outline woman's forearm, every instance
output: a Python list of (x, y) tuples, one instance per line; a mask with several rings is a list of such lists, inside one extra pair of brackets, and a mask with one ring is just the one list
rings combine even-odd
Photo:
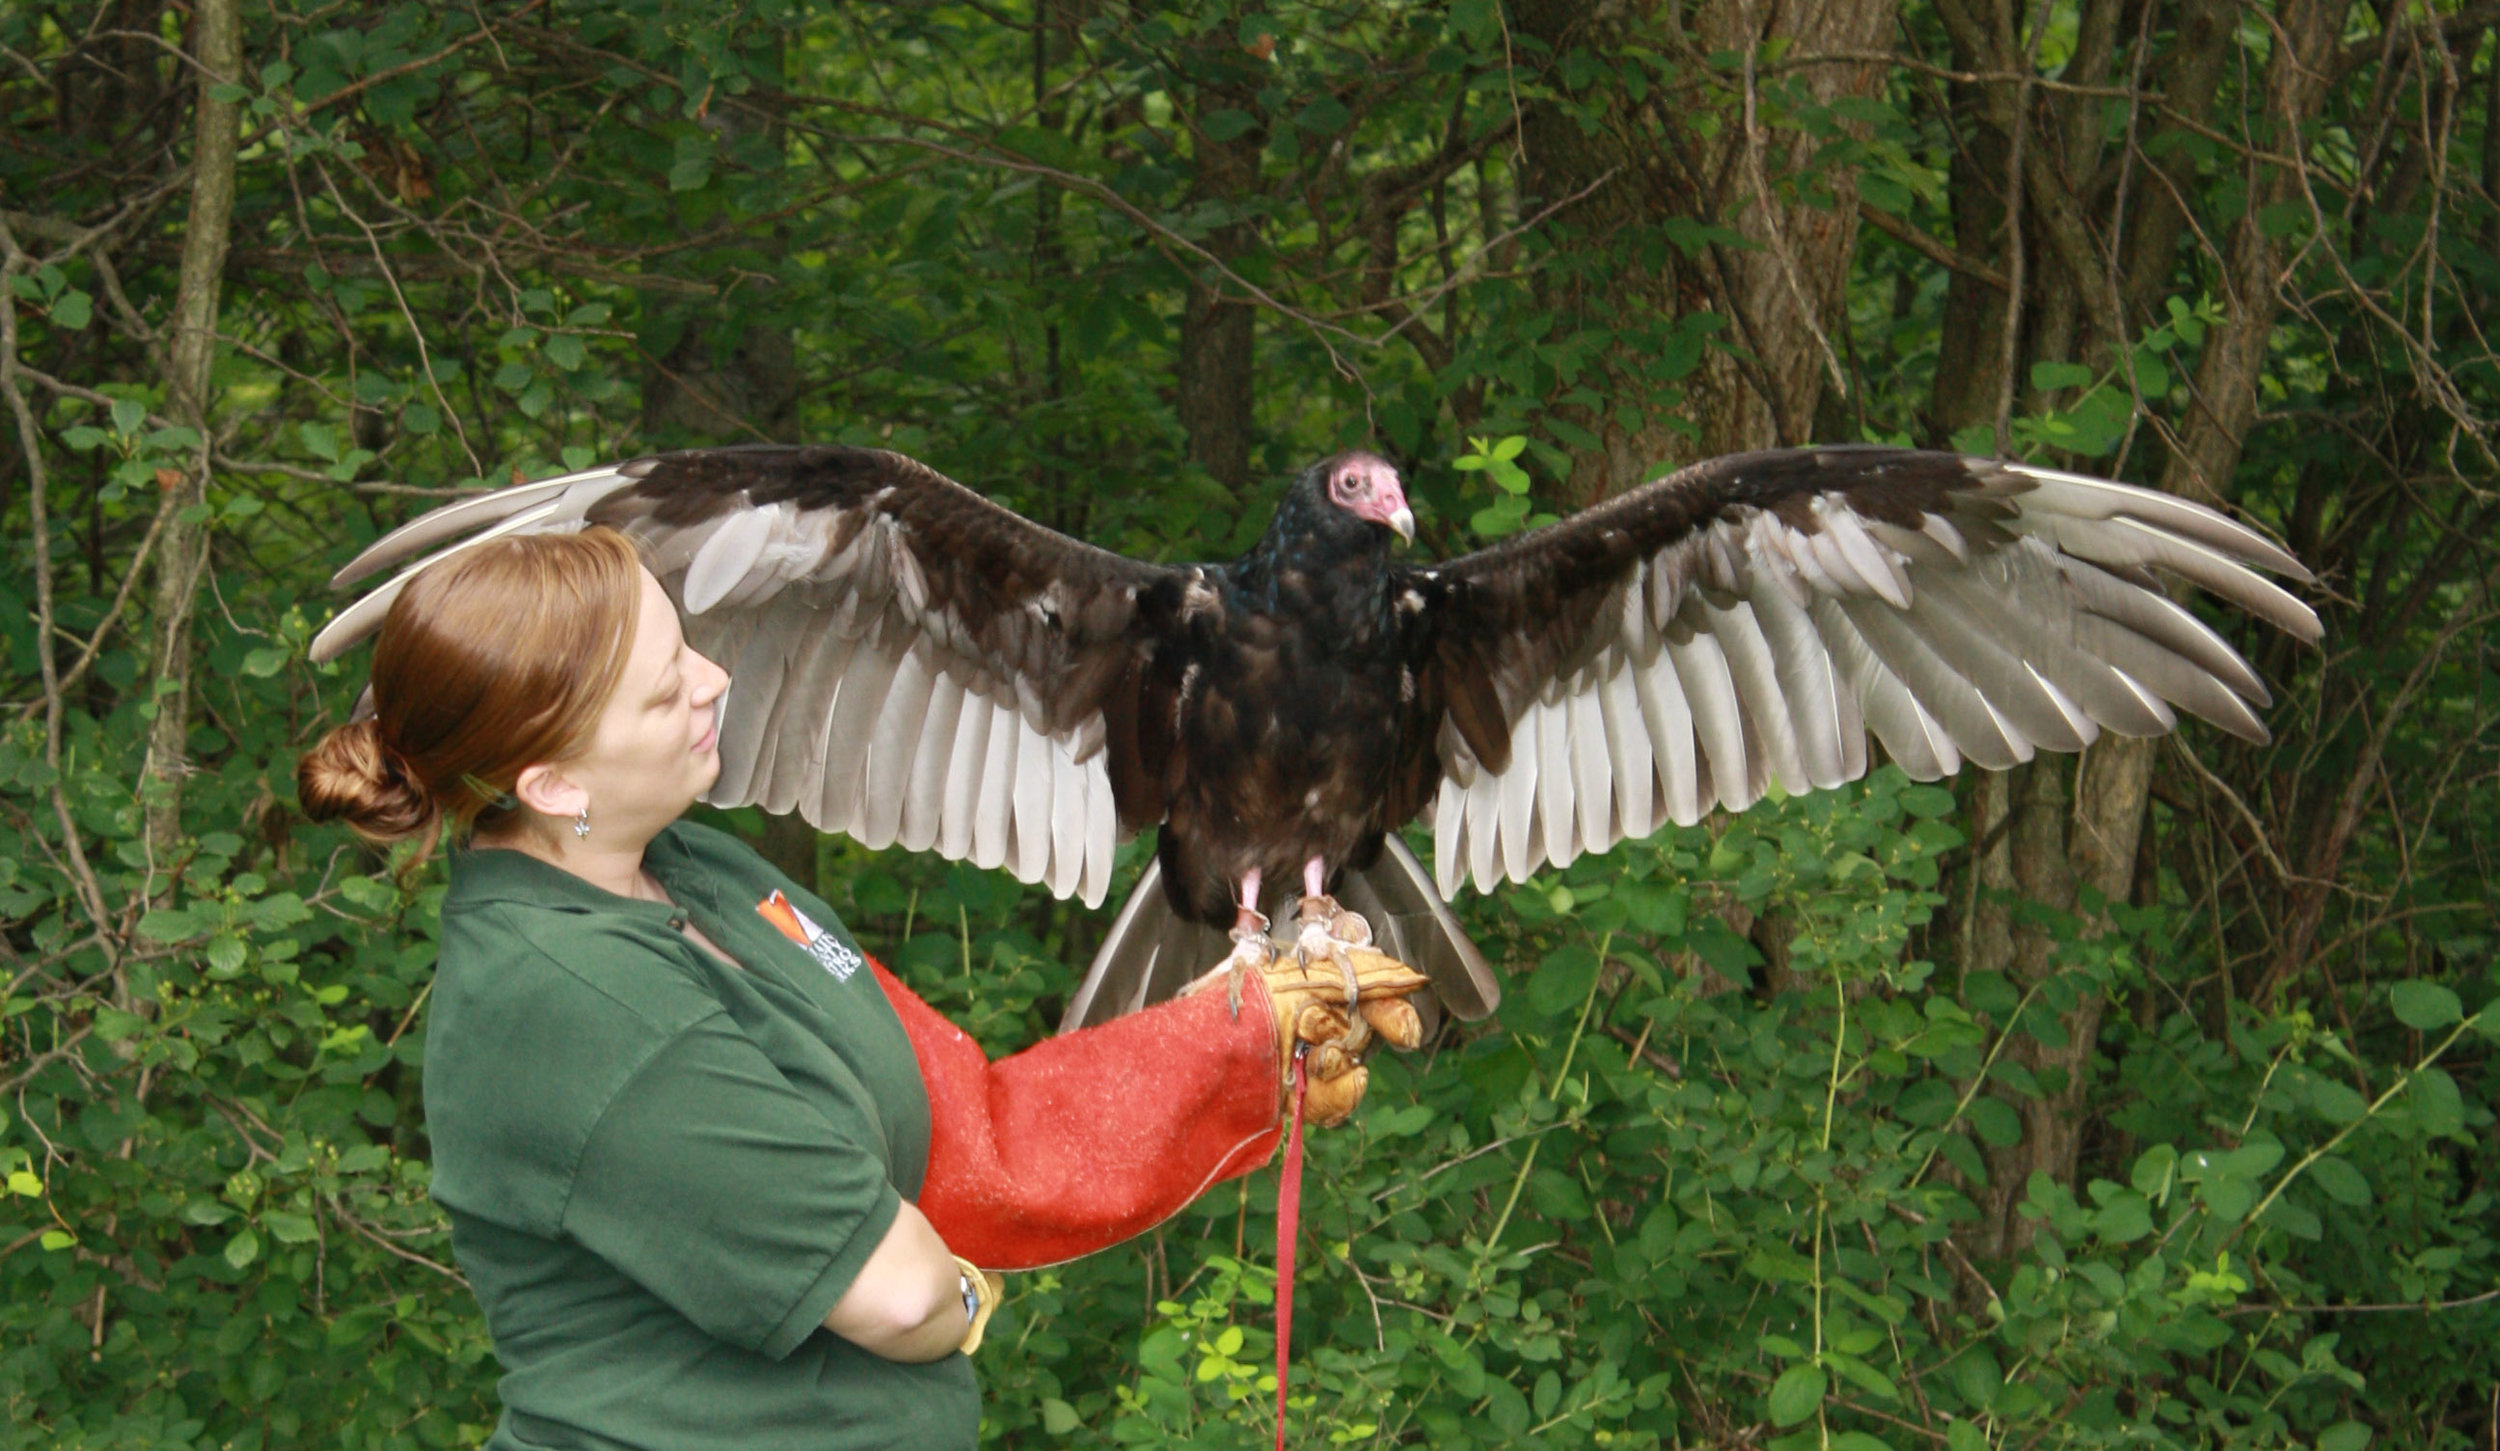
[(883, 1359), (918, 1363), (938, 1360), (958, 1350), (970, 1326), (961, 1297), (960, 1271), (947, 1247), (914, 1204), (904, 1202), (893, 1223), (852, 1284), (824, 1320), (826, 1328)]

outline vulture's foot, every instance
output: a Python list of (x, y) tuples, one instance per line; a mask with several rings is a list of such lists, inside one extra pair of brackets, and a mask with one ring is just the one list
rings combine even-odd
[(1269, 935), (1269, 920), (1262, 914), (1249, 907), (1238, 908), (1236, 924), (1229, 935), (1235, 946), (1221, 966), (1226, 970), (1227, 1000), (1232, 1017), (1238, 1018), (1241, 1004), (1242, 983), (1246, 974), (1264, 969), (1275, 960), (1276, 948)]
[(1315, 960), (1333, 961), (1343, 973), (1349, 1012), (1359, 1003), (1359, 983), (1346, 949), (1367, 946), (1372, 942), (1372, 930), (1360, 915), (1346, 910), (1324, 893), (1303, 897), (1297, 919), (1296, 953), (1299, 962), (1307, 969)]

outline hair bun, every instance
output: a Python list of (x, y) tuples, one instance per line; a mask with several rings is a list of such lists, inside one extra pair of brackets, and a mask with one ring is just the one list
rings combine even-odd
[(378, 720), (367, 718), (331, 730), (298, 760), (298, 792), (306, 815), (316, 822), (342, 820), (366, 840), (385, 845), (431, 834), (438, 825), (441, 809), (430, 790), (409, 770), (406, 761), (380, 738)]

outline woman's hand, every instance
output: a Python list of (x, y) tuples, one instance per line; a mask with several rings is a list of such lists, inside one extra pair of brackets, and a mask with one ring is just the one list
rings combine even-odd
[(962, 1347), (971, 1325), (964, 1308), (958, 1262), (920, 1211), (907, 1200), (866, 1264), (823, 1322), (826, 1328), (877, 1356), (898, 1362), (924, 1363), (941, 1359)]
[[(1422, 1021), (1408, 998), (1429, 986), (1429, 979), (1409, 966), (1366, 945), (1347, 949), (1343, 970), (1352, 977), (1357, 1002), (1347, 1002), (1347, 977), (1328, 965), (1305, 968), (1290, 954), (1280, 954), (1257, 972), (1276, 1023), (1281, 1087), (1290, 1100), (1294, 1056), (1304, 1055), (1306, 1087), (1303, 1116), (1310, 1125), (1329, 1128), (1350, 1117), (1367, 1089), (1368, 1073), (1361, 1061), (1376, 1041), (1384, 1040), (1401, 1049), (1412, 1049), (1422, 1041)], [(1229, 960), (1182, 990), (1183, 996), (1232, 981)]]

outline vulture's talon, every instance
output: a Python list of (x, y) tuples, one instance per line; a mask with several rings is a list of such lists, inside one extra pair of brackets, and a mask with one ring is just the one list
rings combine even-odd
[(1314, 959), (1333, 961), (1343, 975), (1349, 1013), (1359, 1004), (1360, 982), (1347, 950), (1370, 946), (1373, 934), (1364, 918), (1339, 906), (1331, 897), (1320, 895), (1303, 898), (1297, 915), (1296, 957), (1307, 968)]
[(1227, 969), (1227, 1002), (1231, 1017), (1237, 1019), (1240, 1012), (1243, 979), (1250, 973), (1263, 970), (1275, 960), (1276, 948), (1268, 933), (1269, 921), (1264, 915), (1245, 907), (1238, 910), (1236, 925), (1229, 934), (1234, 945), (1224, 964)]

